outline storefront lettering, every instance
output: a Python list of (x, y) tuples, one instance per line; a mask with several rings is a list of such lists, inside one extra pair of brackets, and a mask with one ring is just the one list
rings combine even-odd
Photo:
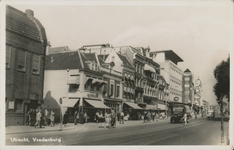
[(90, 93), (92, 94), (87, 94), (88, 97), (98, 97), (98, 93)]

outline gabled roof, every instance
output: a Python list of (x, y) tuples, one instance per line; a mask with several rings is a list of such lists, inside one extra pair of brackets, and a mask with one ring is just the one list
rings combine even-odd
[(188, 69), (187, 69), (183, 72), (187, 72), (190, 73), (192, 72)]
[[(41, 23), (33, 16), (30, 16), (23, 12), (18, 10), (15, 8), (8, 5), (6, 7), (6, 29), (14, 32), (15, 34), (10, 33), (6, 32), (6, 41), (10, 43), (18, 44), (27, 48), (28, 49), (32, 49), (30, 44), (28, 44), (28, 40), (30, 40), (32, 39), (36, 41), (41, 43), (40, 47), (41, 46), (46, 46), (47, 44), (47, 40), (45, 30)], [(28, 12), (32, 12), (31, 14), (33, 14), (33, 12), (34, 11), (28, 10)], [(23, 39), (23, 37), (27, 37), (27, 39)]]
[(165, 79), (162, 75), (158, 75), (158, 79), (160, 79), (164, 82), (167, 83)]
[(144, 56), (142, 52), (142, 48), (140, 47), (131, 47), (133, 52), (136, 53), (140, 54), (140, 55)]
[(133, 66), (129, 60), (128, 61), (127, 57), (118, 53), (117, 54), (121, 60), (122, 60), (124, 65), (130, 67), (134, 68), (133, 67)]
[[(110, 54), (105, 54), (107, 55), (97, 55), (104, 61), (106, 60), (106, 59), (109, 55)], [(102, 59), (104, 58), (105, 60)], [(103, 57), (105, 56), (105, 58)]]
[(179, 62), (183, 62), (183, 60), (172, 50), (163, 50), (161, 51), (154, 51), (149, 53), (151, 54), (160, 53), (164, 52), (166, 57), (174, 63), (177, 64)]
[(57, 53), (62, 52), (67, 52), (71, 50), (67, 47), (69, 46), (62, 46), (60, 47), (53, 47), (49, 49), (49, 54)]
[[(83, 55), (81, 54), (79, 57), (79, 52), (75, 51), (76, 52), (61, 53), (51, 54), (46, 56), (45, 61), (45, 70), (60, 70), (73, 69), (77, 69), (88, 68), (90, 67), (84, 62), (89, 60)], [(82, 65), (83, 63), (83, 67)]]

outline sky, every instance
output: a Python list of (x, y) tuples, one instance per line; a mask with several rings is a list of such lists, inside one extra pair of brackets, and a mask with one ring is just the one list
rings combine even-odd
[(154, 3), (150, 5), (134, 5), (130, 4), (116, 5), (95, 5), (83, 5), (79, 4), (73, 5), (58, 5), (55, 3), (52, 5), (34, 5), (31, 3), (27, 5), (18, 5), (12, 4), (10, 5), (24, 12), (27, 8), (34, 11), (34, 16), (42, 23), (45, 28), (48, 40), (52, 47), (67, 46), (72, 50), (76, 50), (84, 45), (99, 44), (109, 43), (113, 46), (123, 46), (130, 45), (134, 47), (146, 47), (150, 46), (151, 51), (168, 50), (172, 50), (184, 60), (177, 65), (184, 71), (188, 68), (193, 73), (195, 77), (201, 79), (203, 88), (203, 99), (208, 101), (212, 104), (216, 104), (216, 98), (213, 91), (213, 87), (216, 82), (213, 73), (214, 68), (223, 60), (227, 59), (231, 49), (232, 23), (233, 13), (229, 3), (215, 4), (214, 0), (212, 3), (201, 3), (185, 5), (178, 5), (174, 3), (171, 5), (167, 3), (158, 5)]

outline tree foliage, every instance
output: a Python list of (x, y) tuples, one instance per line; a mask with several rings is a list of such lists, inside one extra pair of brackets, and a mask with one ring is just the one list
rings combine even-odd
[(230, 91), (230, 70), (229, 72), (230, 68), (230, 57), (227, 57), (229, 58), (225, 61), (223, 61), (219, 64), (218, 64), (214, 70), (214, 77), (216, 78), (217, 82), (214, 86), (213, 89), (214, 92), (217, 97), (217, 100), (219, 100), (223, 98), (224, 97), (228, 98), (228, 102), (229, 101)]

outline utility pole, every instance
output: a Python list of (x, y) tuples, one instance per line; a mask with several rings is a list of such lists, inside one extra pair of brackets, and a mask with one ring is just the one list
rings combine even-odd
[(221, 96), (220, 104), (221, 102), (220, 106), (221, 118), (221, 146), (224, 142), (224, 134), (223, 121), (223, 97)]

